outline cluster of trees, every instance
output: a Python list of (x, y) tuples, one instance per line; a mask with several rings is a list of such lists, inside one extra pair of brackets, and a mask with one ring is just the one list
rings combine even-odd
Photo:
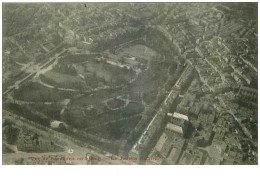
[(50, 126), (50, 120), (46, 117), (40, 116), (33, 111), (32, 112), (32, 108), (30, 108), (26, 105), (21, 105), (14, 103), (7, 103), (4, 105), (7, 110), (10, 110), (16, 114), (23, 117), (28, 119), (45, 126)]
[(61, 73), (70, 75), (75, 76), (77, 76), (77, 70), (72, 65), (68, 64), (59, 64), (58, 66), (54, 67), (54, 68), (53, 70), (58, 72)]
[(16, 143), (17, 141), (20, 130), (12, 125), (10, 121), (8, 120), (6, 120), (3, 125), (3, 133), (5, 140), (6, 138), (7, 143), (12, 144), (12, 145)]

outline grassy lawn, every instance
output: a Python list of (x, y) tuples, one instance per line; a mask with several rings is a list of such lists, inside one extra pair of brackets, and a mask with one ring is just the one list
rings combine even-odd
[(31, 102), (57, 102), (71, 97), (73, 93), (62, 91), (56, 89), (48, 88), (39, 84), (39, 83), (32, 82), (28, 82), (20, 87), (19, 89), (14, 91), (13, 96), (16, 99)]

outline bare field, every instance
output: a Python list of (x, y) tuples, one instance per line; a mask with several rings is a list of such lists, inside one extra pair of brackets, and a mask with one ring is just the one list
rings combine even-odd
[(120, 56), (123, 55), (127, 55), (130, 57), (128, 58), (134, 57), (143, 59), (148, 60), (150, 60), (159, 55), (158, 54), (158, 53), (152, 49), (144, 45), (140, 45), (139, 44), (135, 45), (125, 48), (122, 49), (118, 55)]

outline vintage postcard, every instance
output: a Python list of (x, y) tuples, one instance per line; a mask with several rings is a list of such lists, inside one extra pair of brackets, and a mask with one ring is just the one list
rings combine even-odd
[(258, 165), (258, 3), (248, 2), (244, 3), (224, 2), (199, 3), (127, 2), (115, 3), (111, 2), (45, 3), (19, 3), (3, 2), (2, 8), (2, 163), (20, 165), (140, 165)]

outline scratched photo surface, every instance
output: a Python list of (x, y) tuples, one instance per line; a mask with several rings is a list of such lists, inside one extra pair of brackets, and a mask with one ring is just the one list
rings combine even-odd
[(123, 165), (236, 165), (258, 165), (258, 159), (258, 10), (258, 3), (134, 3), (126, 2), (124, 3), (3, 3), (2, 26), (2, 139), (2, 148), (3, 164), (30, 165), (94, 165), (98, 164)]

